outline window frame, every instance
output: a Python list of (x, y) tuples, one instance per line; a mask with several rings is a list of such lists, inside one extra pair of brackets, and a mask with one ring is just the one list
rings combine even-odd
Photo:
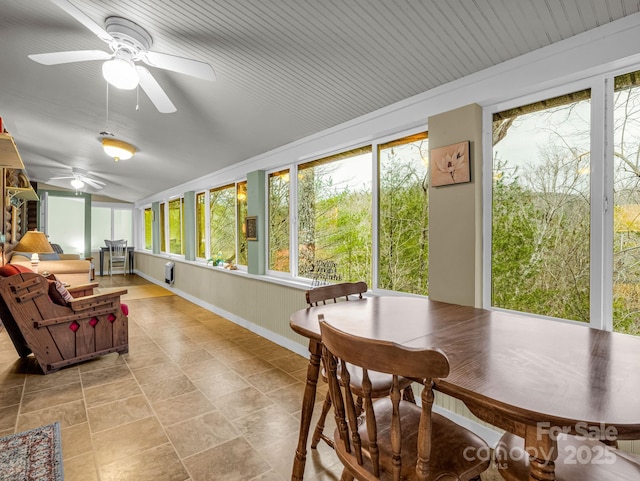
[[(493, 157), (492, 121), (494, 113), (538, 102), (585, 89), (591, 89), (590, 132), (590, 206), (590, 319), (589, 323), (522, 312), (530, 317), (537, 317), (575, 324), (598, 329), (612, 330), (612, 314), (613, 210), (607, 206), (612, 203), (607, 199), (613, 199), (613, 181), (612, 146), (610, 155), (605, 147), (607, 141), (612, 139), (613, 132), (608, 130), (612, 124), (612, 112), (613, 78), (622, 72), (607, 72), (531, 93), (485, 107), (483, 111), (483, 158), (482, 175), (483, 225), (482, 229), (483, 243), (482, 300), (484, 308), (515, 313), (521, 312), (491, 306), (492, 232)], [(630, 71), (627, 67), (624, 72)]]

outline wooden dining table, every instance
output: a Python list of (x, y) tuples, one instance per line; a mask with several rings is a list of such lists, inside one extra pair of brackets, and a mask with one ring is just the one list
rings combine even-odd
[(317, 315), (323, 314), (326, 321), (339, 329), (358, 336), (389, 341), (416, 348), (437, 347), (445, 352), (450, 362), (450, 373), (447, 378), (434, 380), (436, 389), (462, 401), (479, 419), (524, 438), (530, 464), (530, 479), (553, 479), (553, 461), (557, 455), (556, 435), (560, 432), (601, 438), (606, 441), (640, 438), (640, 337), (594, 329), (579, 324), (502, 311), (482, 309), (433, 301), (426, 298), (402, 296), (376, 296), (352, 301), (307, 308), (294, 312), (290, 318), (290, 328), (309, 339), (310, 357), (301, 414), (299, 438), (294, 460), (291, 480), (303, 480), (307, 448), (307, 442), (315, 399), (322, 346)]

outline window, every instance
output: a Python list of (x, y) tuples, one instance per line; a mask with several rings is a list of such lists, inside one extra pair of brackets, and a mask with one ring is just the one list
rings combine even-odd
[(183, 230), (184, 226), (183, 219), (184, 198), (178, 198), (169, 201), (168, 205), (169, 223), (169, 252), (172, 254), (184, 255), (183, 242)]
[(290, 259), (289, 252), (290, 230), (290, 174), (289, 169), (269, 174), (268, 185), (269, 228), (268, 233), (269, 237), (268, 241), (269, 249), (269, 269), (274, 271), (285, 272), (290, 272)]
[(638, 154), (640, 150), (640, 70), (616, 77), (614, 83), (614, 173), (613, 177), (614, 189), (613, 276), (613, 330), (640, 335), (640, 159)]
[(144, 208), (144, 246), (145, 250), (152, 250), (152, 227), (153, 213), (151, 208)]
[(200, 258), (205, 258), (212, 257), (207, 255), (206, 248), (207, 244), (206, 231), (206, 216), (207, 212), (206, 207), (206, 196), (204, 192), (196, 194), (196, 239), (197, 251), (196, 256)]
[(493, 117), (493, 165), (491, 271), (491, 302), (493, 306), (560, 318), (590, 322), (590, 89), (578, 92), (497, 113)]
[(133, 246), (133, 209), (131, 205), (114, 204), (94, 202), (91, 208), (91, 250), (96, 251), (105, 246), (104, 239), (110, 240), (121, 239), (127, 240), (129, 246)]
[(236, 188), (237, 210), (236, 214), (237, 224), (236, 222), (237, 241), (238, 265), (247, 265), (248, 255), (246, 234), (245, 230), (246, 226), (245, 222), (247, 215), (248, 204), (247, 203), (247, 181), (243, 181), (236, 184)]
[(167, 252), (166, 237), (166, 232), (167, 226), (165, 221), (166, 217), (166, 203), (160, 203), (160, 238), (160, 252), (165, 253)]
[(210, 257), (215, 260), (220, 259), (225, 262), (235, 262), (236, 252), (236, 231), (235, 226), (236, 194), (235, 183), (210, 190), (210, 200), (209, 204), (210, 214)]
[(72, 197), (48, 195), (46, 206), (48, 222), (46, 232), (49, 242), (58, 244), (66, 254), (85, 254), (85, 197)]
[(379, 145), (379, 198), (378, 261), (378, 288), (424, 295), (428, 295), (428, 168), (428, 141), (426, 132)]
[(364, 281), (371, 285), (372, 235), (371, 195), (372, 191), (372, 162), (371, 147), (367, 146), (330, 157), (303, 164), (298, 167), (298, 276), (310, 278), (323, 277), (329, 280), (344, 281)]

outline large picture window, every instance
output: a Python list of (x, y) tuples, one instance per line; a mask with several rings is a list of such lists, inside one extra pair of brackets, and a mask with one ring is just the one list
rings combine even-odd
[(232, 184), (210, 190), (209, 208), (210, 214), (210, 258), (216, 260), (220, 259), (224, 262), (235, 262), (236, 252), (236, 225), (235, 221), (236, 199), (236, 193), (235, 184)]
[(614, 78), (614, 173), (613, 177), (614, 187), (613, 275), (613, 330), (640, 335), (640, 70)]
[(298, 276), (315, 279), (319, 277), (332, 281), (364, 281), (371, 285), (372, 233), (371, 199), (372, 189), (372, 164), (371, 147), (369, 146), (300, 165), (298, 169)]
[(492, 204), (491, 301), (493, 306), (589, 323), (590, 316), (590, 90), (585, 90), (498, 113), (493, 116), (493, 197)]
[(184, 255), (183, 242), (183, 230), (184, 226), (183, 219), (183, 208), (184, 198), (178, 198), (170, 201), (168, 205), (169, 215), (169, 252), (172, 254)]
[(428, 147), (427, 132), (379, 145), (379, 185), (378, 288), (424, 295), (428, 295)]
[(287, 169), (269, 174), (268, 183), (269, 235), (269, 269), (274, 271), (285, 272), (290, 272), (289, 242), (290, 238), (290, 171)]

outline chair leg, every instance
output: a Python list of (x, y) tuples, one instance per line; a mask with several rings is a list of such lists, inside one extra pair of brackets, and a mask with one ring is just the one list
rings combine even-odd
[(327, 393), (323, 405), (321, 414), (315, 428), (311, 444), (311, 449), (316, 449), (318, 444), (321, 439), (325, 441), (331, 448), (334, 448), (334, 444), (332, 439), (327, 436), (323, 433), (325, 425), (326, 418), (331, 408), (332, 402), (329, 393)]
[(415, 404), (415, 397), (411, 385), (410, 385), (403, 389), (403, 400), (410, 402), (414, 404)]
[(340, 481), (353, 481), (354, 479), (354, 477), (345, 467), (341, 475)]

